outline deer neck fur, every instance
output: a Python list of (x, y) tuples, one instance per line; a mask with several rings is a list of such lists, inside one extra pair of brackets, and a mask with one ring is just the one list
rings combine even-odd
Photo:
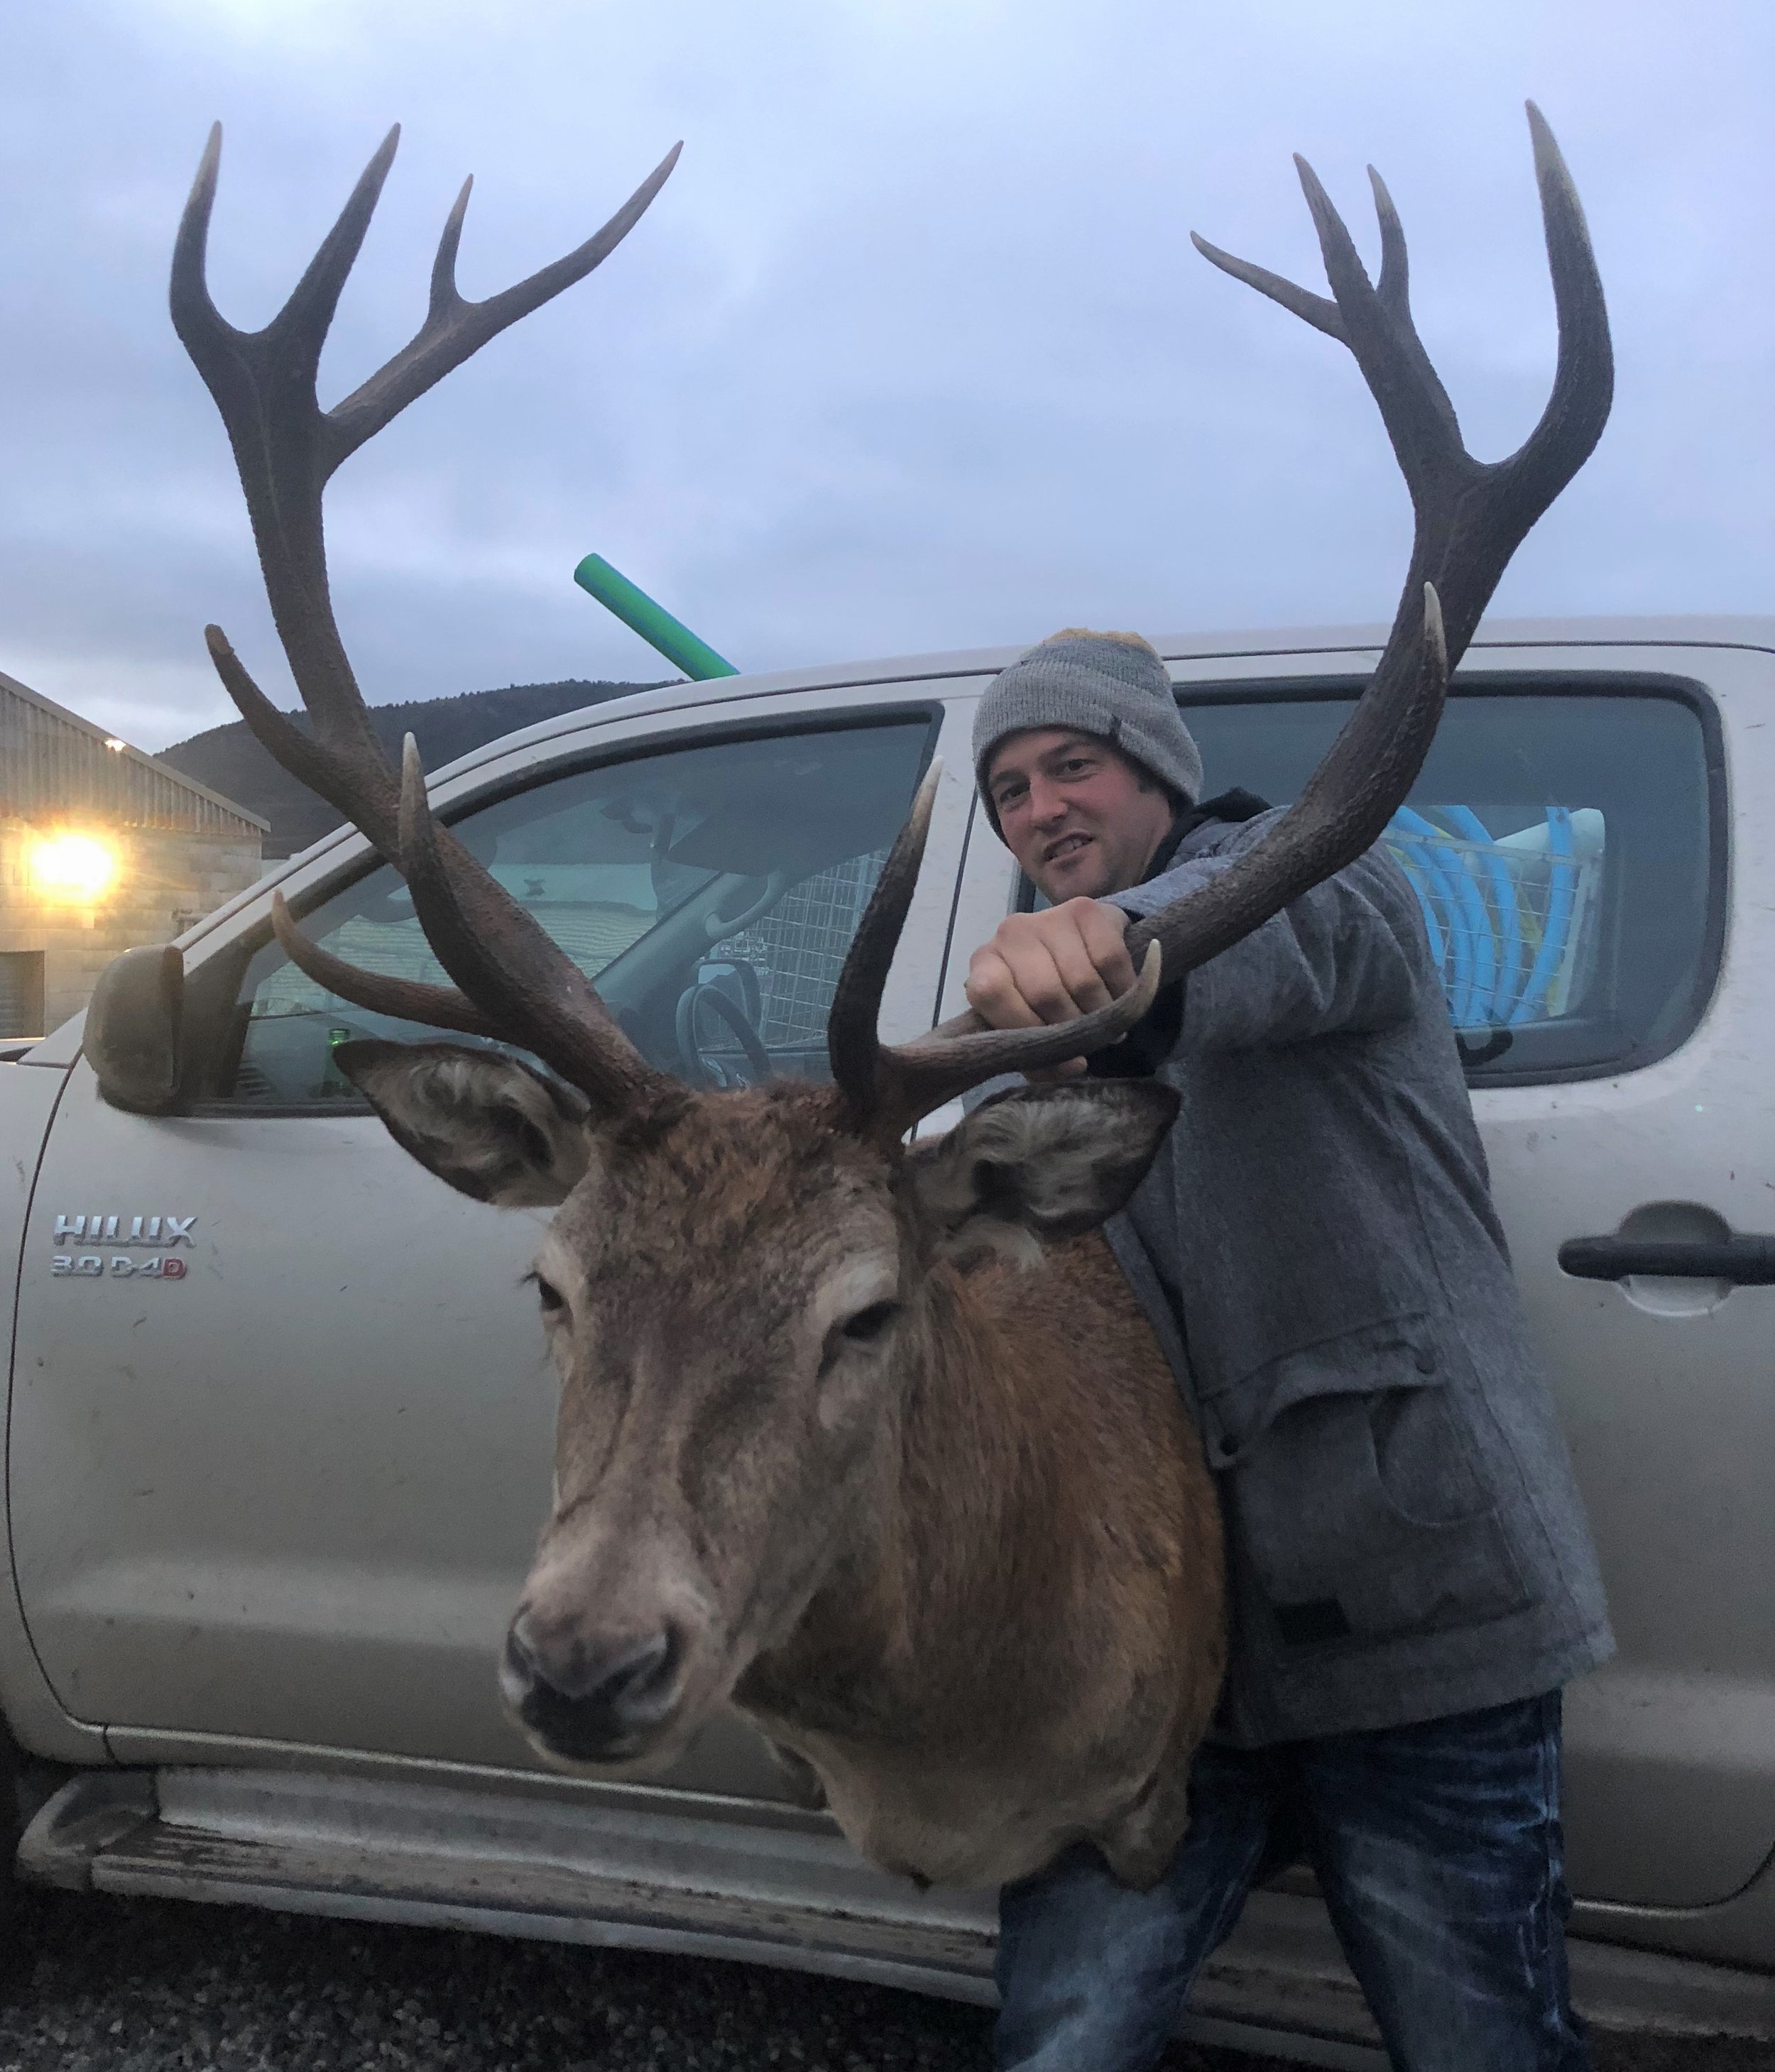
[(1078, 1833), (1101, 1834), (1124, 1811), (1139, 1824), (1168, 1753), (1204, 1726), (1221, 1671), (1221, 1552), (1213, 1491), (1167, 1364), (1100, 1235), (1057, 1244), (1027, 1268), (995, 1257), (933, 1268), (918, 1331), (908, 1334), (896, 1412), (883, 1422), (871, 1487), (805, 1614), (784, 1642), (756, 1658), (735, 1692), (739, 1707), (818, 1773), (840, 1826), (874, 1860), (945, 1882), (1003, 1881), (1032, 1869)]

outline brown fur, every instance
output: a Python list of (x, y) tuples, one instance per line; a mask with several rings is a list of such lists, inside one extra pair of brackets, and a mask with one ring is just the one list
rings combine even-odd
[[(917, 1157), (868, 1148), (843, 1131), (825, 1091), (785, 1088), (696, 1098), (645, 1146), (592, 1136), (591, 1168), (558, 1214), (538, 1264), (569, 1303), (553, 1334), (564, 1382), (557, 1457), (558, 1498), (520, 1610), (542, 1647), (606, 1651), (669, 1624), (690, 1636), (670, 1717), (634, 1756), (650, 1767), (674, 1755), (715, 1707), (729, 1700), (817, 1773), (846, 1835), (874, 1860), (931, 1879), (978, 1884), (1023, 1876), (1078, 1836), (1094, 1836), (1120, 1873), (1142, 1883), (1159, 1875), (1183, 1831), (1187, 1759), (1210, 1716), (1223, 1664), (1221, 1542), (1213, 1487), (1165, 1360), (1099, 1235), (1067, 1240), (1023, 1268), (989, 1252), (952, 1260), (918, 1213)], [(903, 1310), (879, 1348), (852, 1348), (831, 1319), (870, 1299), (876, 1281)]]
[(901, 1420), (900, 1470), (870, 1541), (815, 1597), (790, 1642), (756, 1662), (735, 1693), (739, 1704), (822, 1774), (834, 1810), (865, 1853), (932, 1877), (978, 1881), (982, 1828), (995, 1829), (989, 1876), (1001, 1881), (1035, 1868), (1067, 1840), (1093, 1834), (1123, 1874), (1145, 1883), (1164, 1868), (1181, 1833), (1184, 1772), (1213, 1706), (1223, 1665), (1220, 1527), (1212, 1484), (1167, 1365), (1100, 1235), (1054, 1245), (1033, 1268), (994, 1260), (963, 1273), (941, 1264), (932, 1272), (930, 1330)]

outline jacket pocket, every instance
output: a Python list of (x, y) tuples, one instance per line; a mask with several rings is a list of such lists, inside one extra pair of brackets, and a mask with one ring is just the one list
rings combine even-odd
[(1279, 1359), (1202, 1402), (1209, 1458), (1226, 1473), (1228, 1508), (1235, 1538), (1262, 1586), (1283, 1645), (1291, 1647), (1435, 1632), (1498, 1618), (1530, 1601), (1520, 1569), (1468, 1439), (1427, 1317), (1419, 1314), (1365, 1327)]

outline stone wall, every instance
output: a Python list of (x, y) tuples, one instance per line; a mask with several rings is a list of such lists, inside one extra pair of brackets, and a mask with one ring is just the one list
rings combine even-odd
[(118, 869), (109, 890), (92, 901), (46, 890), (35, 881), (33, 852), (51, 830), (16, 817), (0, 819), (0, 952), (40, 952), (43, 959), (43, 1030), (0, 1030), (0, 1035), (47, 1034), (85, 1006), (100, 971), (123, 948), (170, 940), (261, 875), (260, 838), (143, 828), (105, 829), (101, 838), (117, 853)]

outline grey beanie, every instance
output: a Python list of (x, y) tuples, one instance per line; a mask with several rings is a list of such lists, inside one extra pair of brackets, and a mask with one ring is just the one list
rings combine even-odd
[(977, 783), (995, 832), (999, 820), (985, 782), (991, 753), (1007, 735), (1032, 728), (1069, 727), (1105, 738), (1192, 805), (1200, 798), (1204, 773), (1199, 749), (1178, 712), (1168, 672), (1158, 653), (1139, 635), (1070, 628), (1048, 637), (995, 676), (977, 709), (971, 736)]

